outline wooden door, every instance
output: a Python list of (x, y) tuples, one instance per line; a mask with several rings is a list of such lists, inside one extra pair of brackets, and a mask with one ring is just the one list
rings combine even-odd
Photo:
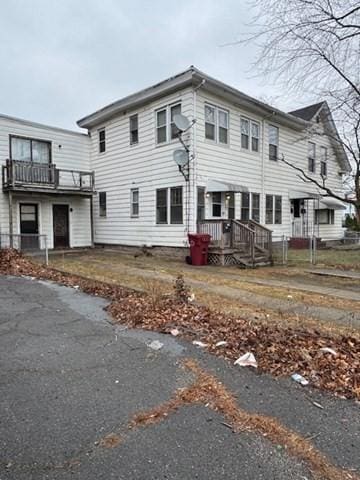
[(26, 250), (37, 249), (39, 246), (39, 239), (38, 235), (39, 231), (38, 220), (38, 205), (36, 204), (20, 203), (20, 220), (21, 246), (21, 250)]
[(69, 209), (68, 205), (53, 205), (53, 230), (54, 244), (54, 248), (65, 248), (69, 247)]

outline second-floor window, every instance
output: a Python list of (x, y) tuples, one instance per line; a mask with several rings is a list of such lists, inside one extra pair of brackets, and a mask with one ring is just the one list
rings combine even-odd
[(320, 172), (321, 176), (326, 177), (327, 175), (327, 148), (325, 147), (320, 147)]
[(98, 131), (99, 150), (100, 153), (102, 153), (106, 151), (106, 137), (105, 128), (103, 128)]
[(275, 126), (271, 125), (270, 124), (268, 129), (269, 153), (269, 159), (277, 162), (278, 158), (279, 136), (279, 128)]
[(31, 162), (45, 164), (51, 164), (51, 143), (46, 141), (31, 139), (21, 137), (11, 136), (10, 139), (10, 156), (11, 160), (14, 160), (26, 162)]
[(129, 120), (130, 134), (130, 144), (132, 145), (137, 144), (139, 140), (138, 127), (138, 114), (133, 114), (135, 115), (130, 116)]
[(205, 107), (205, 138), (216, 142), (222, 144), (229, 144), (229, 137), (228, 133), (229, 127), (229, 112), (221, 108), (206, 104)]
[(156, 143), (160, 144), (168, 142), (176, 138), (178, 134), (178, 130), (174, 123), (174, 116), (181, 113), (181, 104), (180, 103), (173, 105), (169, 105), (160, 109), (156, 111)]
[(315, 143), (311, 142), (308, 142), (308, 171), (313, 173), (315, 172), (316, 154), (316, 147)]
[(241, 127), (241, 148), (253, 151), (254, 152), (259, 152), (259, 146), (260, 128), (259, 123), (243, 117), (242, 116), (240, 121)]

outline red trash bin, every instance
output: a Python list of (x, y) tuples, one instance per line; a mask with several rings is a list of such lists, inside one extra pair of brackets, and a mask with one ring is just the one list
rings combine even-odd
[(208, 261), (208, 247), (210, 242), (211, 236), (207, 234), (188, 234), (188, 236), (190, 247), (191, 264), (196, 266), (207, 265)]

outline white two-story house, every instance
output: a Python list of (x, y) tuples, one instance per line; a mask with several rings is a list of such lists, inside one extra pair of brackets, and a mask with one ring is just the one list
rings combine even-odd
[[(335, 140), (337, 133), (326, 104), (322, 103), (289, 113), (281, 112), (191, 67), (185, 71), (158, 84), (115, 102), (79, 120), (77, 125), (88, 130), (88, 136), (31, 124), (31, 133), (19, 125), (19, 121), (0, 117), (0, 154), (3, 165), (8, 158), (0, 203), (1, 232), (22, 233), (19, 205), (28, 194), (44, 200), (44, 213), (38, 221), (38, 232), (49, 234), (49, 245), (54, 247), (54, 221), (49, 212), (55, 203), (69, 204), (68, 225), (71, 232), (69, 246), (80, 246), (92, 244), (137, 246), (184, 247), (188, 245), (188, 232), (211, 233), (214, 255), (225, 252), (230, 260), (236, 252), (249, 252), (255, 248), (269, 251), (270, 233), (277, 238), (281, 235), (297, 238), (305, 238), (314, 234), (322, 239), (340, 238), (342, 234), (343, 205), (337, 201), (324, 197), (312, 183), (304, 183), (295, 170), (284, 163), (281, 159), (304, 169), (307, 174), (326, 181), (334, 190), (342, 191), (342, 175), (350, 169), (346, 155)], [(22, 167), (16, 167), (11, 181), (30, 158), (35, 172), (38, 167), (38, 158), (15, 155), (12, 143), (17, 136), (51, 142), (51, 156), (42, 158), (41, 163), (61, 169), (82, 171), (81, 180), (73, 180), (74, 189), (62, 191), (59, 184), (51, 185), (52, 190), (29, 192), (24, 190), (24, 178), (20, 178), (17, 189), (9, 180), (10, 165), (19, 161)], [(181, 171), (174, 161), (173, 152), (183, 148), (174, 119), (180, 112), (193, 124), (181, 137), (188, 151), (189, 165)], [(27, 188), (34, 189), (35, 182), (31, 180)], [(14, 211), (9, 218), (9, 203)]]

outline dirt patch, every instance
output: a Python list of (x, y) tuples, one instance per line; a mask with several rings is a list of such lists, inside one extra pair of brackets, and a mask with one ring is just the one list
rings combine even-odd
[[(128, 326), (168, 333), (174, 328), (178, 328), (180, 336), (189, 340), (200, 340), (205, 343), (209, 352), (233, 361), (246, 352), (252, 352), (257, 359), (259, 370), (278, 376), (288, 376), (296, 372), (307, 378), (313, 386), (331, 391), (348, 398), (360, 398), (360, 336), (347, 334), (327, 334), (315, 328), (253, 321), (238, 316), (225, 314), (200, 305), (189, 304), (173, 296), (151, 296), (122, 287), (67, 274), (34, 264), (15, 251), (3, 250), (0, 254), (0, 274), (25, 275), (54, 281), (66, 285), (78, 288), (87, 293), (108, 298), (112, 301), (108, 309), (115, 321), (127, 324)], [(320, 351), (325, 347), (333, 349), (337, 355)], [(217, 347), (218, 341), (226, 341), (225, 345)]]

